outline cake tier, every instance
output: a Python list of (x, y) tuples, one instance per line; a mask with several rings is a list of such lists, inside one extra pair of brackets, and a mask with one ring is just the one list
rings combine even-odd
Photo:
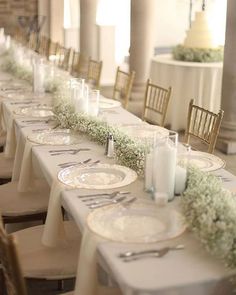
[(217, 45), (214, 41), (212, 30), (210, 28), (206, 12), (204, 11), (200, 11), (202, 12), (197, 12), (195, 16), (195, 20), (192, 23), (191, 27), (187, 32), (187, 33), (186, 37), (184, 41), (184, 45), (185, 47), (194, 48), (215, 48), (218, 46)]

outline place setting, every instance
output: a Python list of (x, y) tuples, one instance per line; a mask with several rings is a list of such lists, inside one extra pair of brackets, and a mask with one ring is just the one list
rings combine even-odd
[(32, 106), (21, 107), (14, 109), (14, 114), (21, 116), (37, 118), (52, 117), (54, 116), (54, 114), (51, 107), (39, 104), (40, 105)]

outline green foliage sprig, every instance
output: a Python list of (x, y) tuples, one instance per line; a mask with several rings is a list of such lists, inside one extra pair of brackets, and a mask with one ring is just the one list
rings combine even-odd
[(218, 62), (223, 60), (223, 54), (224, 50), (223, 47), (219, 47), (214, 49), (210, 49), (192, 48), (188, 48), (181, 45), (177, 45), (179, 46), (174, 47), (172, 51), (173, 58), (177, 60), (193, 62), (200, 62), (204, 63), (209, 62)]

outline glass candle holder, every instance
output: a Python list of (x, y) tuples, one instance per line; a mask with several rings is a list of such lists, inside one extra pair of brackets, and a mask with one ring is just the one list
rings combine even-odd
[(96, 89), (90, 89), (88, 95), (88, 114), (92, 116), (96, 116), (97, 118), (99, 111), (99, 105), (100, 91)]

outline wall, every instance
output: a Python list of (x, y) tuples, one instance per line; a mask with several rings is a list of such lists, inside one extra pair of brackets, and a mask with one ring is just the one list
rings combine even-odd
[(19, 26), (23, 27), (24, 25), (28, 26), (28, 19), (22, 19), (21, 24), (22, 25), (19, 24), (18, 19), (19, 16), (25, 16), (30, 17), (31, 21), (33, 16), (37, 14), (37, 10), (38, 0), (0, 0), (0, 27), (5, 27), (6, 32), (9, 33), (14, 32), (14, 30), (16, 26), (21, 27)]

